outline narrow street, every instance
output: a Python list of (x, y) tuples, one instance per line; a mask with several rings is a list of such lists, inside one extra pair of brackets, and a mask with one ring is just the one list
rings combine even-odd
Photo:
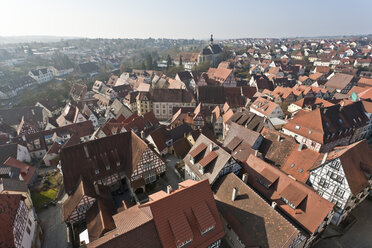
[[(56, 206), (50, 206), (46, 209), (41, 210), (38, 214), (41, 224), (43, 232), (43, 239), (42, 248), (64, 248), (68, 247), (67, 238), (67, 232), (65, 223), (62, 222), (62, 200), (57, 202)], [(63, 198), (67, 197), (66, 193)]]
[(356, 217), (356, 221), (347, 232), (341, 236), (324, 239), (315, 245), (313, 246), (316, 248), (326, 248), (330, 247), (339, 248), (347, 248), (351, 247), (356, 248), (367, 248), (372, 247), (372, 237), (371, 233), (372, 227), (372, 218), (370, 213), (372, 208), (372, 200), (367, 199), (356, 208), (351, 213)]

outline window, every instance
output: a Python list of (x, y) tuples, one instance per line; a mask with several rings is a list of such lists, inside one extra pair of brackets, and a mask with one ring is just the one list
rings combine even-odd
[(191, 240), (193, 239), (190, 239), (186, 241), (185, 242), (178, 245), (177, 247), (179, 248), (184, 247), (193, 241)]
[(106, 165), (106, 169), (107, 171), (110, 170), (110, 165)]
[(337, 160), (333, 160), (335, 161), (331, 161), (333, 162), (329, 164), (330, 167), (335, 169), (338, 170), (339, 170), (340, 166), (340, 162)]
[(340, 183), (342, 183), (343, 179), (343, 177), (339, 175), (338, 175), (335, 173), (331, 171), (328, 171), (327, 174), (330, 178)]
[(281, 200), (284, 202), (293, 209), (297, 208), (295, 206), (295, 205), (290, 202), (290, 201), (283, 197), (281, 197)]
[(32, 223), (30, 219), (29, 218), (28, 223), (31, 227), (32, 225)]
[(318, 183), (321, 187), (326, 188), (328, 188), (329, 184), (330, 183), (326, 182), (327, 181), (323, 178), (320, 178), (319, 183)]
[(31, 231), (29, 227), (26, 227), (26, 230), (29, 235)]
[(342, 198), (345, 192), (345, 191), (339, 188), (338, 187), (335, 193), (335, 195)]
[(99, 174), (99, 169), (96, 169), (95, 172), (96, 175)]
[(269, 189), (269, 185), (265, 182), (266, 181), (261, 178), (258, 178), (257, 181), (266, 188)]

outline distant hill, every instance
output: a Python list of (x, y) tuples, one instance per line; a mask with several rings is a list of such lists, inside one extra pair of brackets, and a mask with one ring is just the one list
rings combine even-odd
[(18, 43), (37, 42), (57, 42), (63, 40), (77, 39), (81, 39), (81, 37), (71, 37), (65, 36), (67, 37), (59, 36), (45, 36), (39, 35), (41, 36), (0, 36), (0, 44)]

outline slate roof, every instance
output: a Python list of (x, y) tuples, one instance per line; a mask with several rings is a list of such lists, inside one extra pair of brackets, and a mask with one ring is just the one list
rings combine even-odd
[(18, 153), (17, 154), (18, 144), (8, 144), (0, 145), (0, 164), (4, 164), (5, 161), (10, 157), (16, 158)]
[(153, 102), (184, 102), (189, 103), (193, 101), (195, 101), (193, 94), (187, 90), (183, 89), (153, 89), (151, 92), (151, 97)]
[[(63, 176), (64, 174), (64, 183), (66, 192), (70, 194), (76, 186), (81, 176), (88, 183), (92, 183), (95, 181), (113, 174), (119, 171), (123, 172), (130, 178), (135, 170), (142, 155), (149, 146), (133, 132), (126, 132), (94, 140), (84, 143), (63, 148), (60, 154)], [(95, 170), (99, 170), (99, 174), (96, 174)], [(105, 167), (110, 164), (109, 170)]]
[(16, 125), (17, 125), (21, 122), (22, 118), (22, 117), (35, 123), (42, 123), (43, 121), (43, 108), (35, 106), (28, 106), (24, 107), (19, 107), (4, 109), (0, 109), (0, 117), (4, 123), (5, 123), (11, 126)]
[(4, 178), (0, 178), (0, 194), (3, 190), (8, 191), (27, 192), (28, 192), (28, 188), (25, 182), (17, 179)]
[(211, 104), (222, 105), (226, 103), (227, 102), (230, 107), (233, 108), (242, 107), (246, 104), (245, 103), (240, 87), (226, 87), (206, 86), (199, 86), (197, 89), (198, 102), (202, 102), (204, 104)]

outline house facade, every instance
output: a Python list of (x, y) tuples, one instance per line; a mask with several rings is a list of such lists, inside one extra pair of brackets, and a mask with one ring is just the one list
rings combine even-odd
[(371, 187), (372, 179), (371, 175), (372, 169), (372, 152), (365, 140), (364, 140), (348, 146), (336, 148), (329, 153), (325, 153), (320, 164), (311, 169), (308, 183), (324, 198), (335, 204), (336, 208), (335, 214), (331, 222), (336, 225), (340, 224), (356, 206), (357, 206), (368, 196)]
[(28, 75), (33, 78), (40, 84), (48, 82), (52, 80), (53, 79), (53, 75), (52, 71), (47, 68), (43, 68), (41, 69), (31, 70)]

